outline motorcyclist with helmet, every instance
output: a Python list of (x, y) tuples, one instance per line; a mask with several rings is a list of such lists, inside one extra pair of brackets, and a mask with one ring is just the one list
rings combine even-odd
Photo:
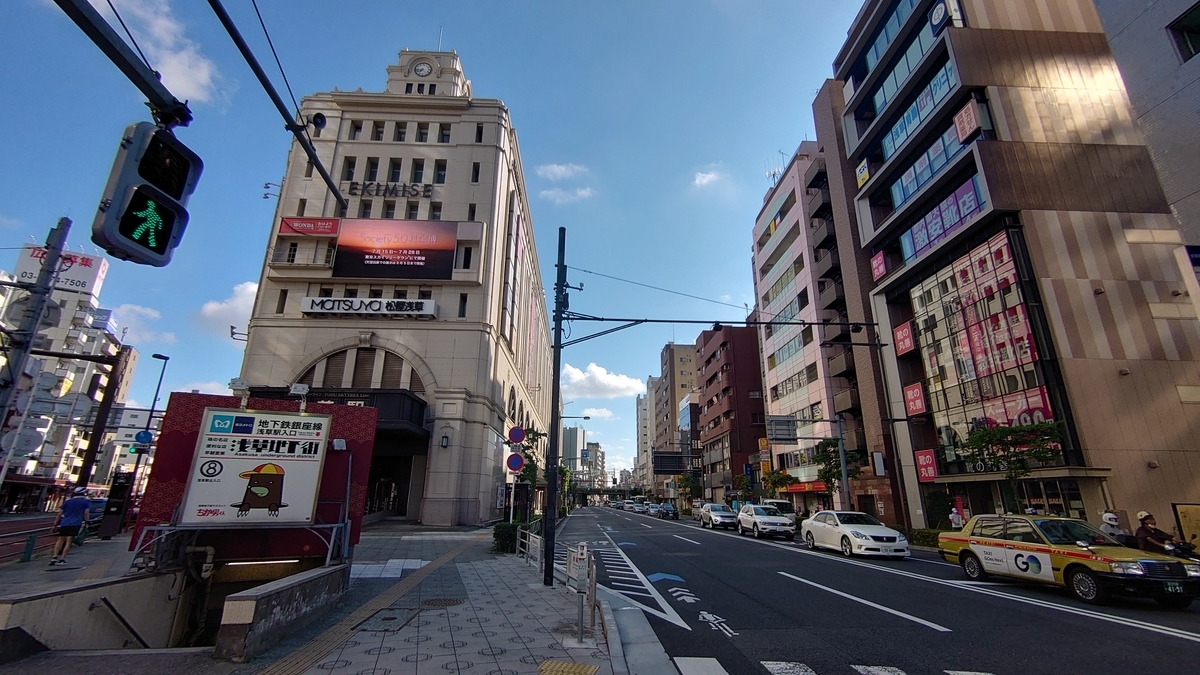
[(1146, 511), (1140, 511), (1137, 515), (1140, 525), (1135, 535), (1141, 550), (1151, 551), (1166, 554), (1170, 554), (1166, 546), (1171, 545), (1173, 550), (1174, 543), (1183, 541), (1178, 538), (1157, 528), (1154, 516)]
[(1128, 530), (1120, 527), (1117, 514), (1109, 512), (1102, 515), (1102, 524), (1099, 529), (1106, 534), (1115, 538), (1122, 536), (1127, 536), (1130, 534)]

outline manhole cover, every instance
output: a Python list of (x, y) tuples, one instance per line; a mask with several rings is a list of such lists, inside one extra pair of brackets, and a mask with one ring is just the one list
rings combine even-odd
[(425, 607), (448, 607), (460, 605), (464, 602), (462, 599), (452, 598), (431, 598), (420, 603)]
[(398, 631), (416, 617), (420, 610), (399, 608), (386, 608), (378, 612), (355, 627), (355, 630), (364, 631)]

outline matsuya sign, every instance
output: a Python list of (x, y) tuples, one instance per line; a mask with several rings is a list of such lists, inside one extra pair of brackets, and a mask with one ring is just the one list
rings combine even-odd
[(311, 297), (306, 297), (302, 299), (301, 311), (306, 314), (367, 314), (424, 318), (436, 318), (437, 312), (435, 300), (412, 300), (390, 299)]

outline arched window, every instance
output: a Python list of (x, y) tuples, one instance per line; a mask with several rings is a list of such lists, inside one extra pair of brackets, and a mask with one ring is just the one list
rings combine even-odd
[(517, 420), (517, 404), (515, 388), (510, 388), (508, 404), (508, 416), (515, 421)]

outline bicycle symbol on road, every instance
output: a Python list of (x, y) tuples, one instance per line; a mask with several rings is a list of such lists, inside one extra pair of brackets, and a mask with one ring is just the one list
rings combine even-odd
[(200, 472), (204, 477), (212, 478), (220, 474), (223, 470), (223, 466), (220, 461), (210, 460), (201, 465)]

